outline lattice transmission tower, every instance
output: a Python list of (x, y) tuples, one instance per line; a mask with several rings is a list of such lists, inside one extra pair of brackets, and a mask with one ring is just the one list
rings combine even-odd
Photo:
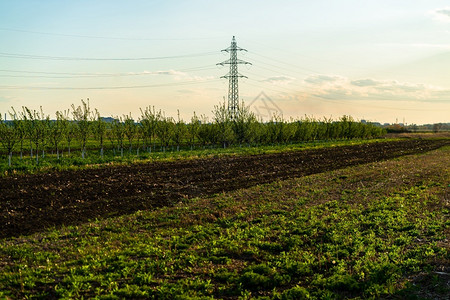
[(228, 104), (228, 108), (231, 118), (234, 119), (237, 117), (239, 110), (239, 101), (238, 78), (242, 77), (247, 78), (249, 77), (242, 75), (238, 72), (238, 64), (252, 64), (237, 58), (237, 51), (246, 51), (248, 50), (238, 47), (236, 41), (235, 36), (233, 36), (230, 47), (227, 48), (221, 51), (230, 53), (230, 59), (223, 62), (216, 64), (223, 66), (228, 64), (230, 65), (230, 69), (229, 73), (220, 78), (229, 78)]

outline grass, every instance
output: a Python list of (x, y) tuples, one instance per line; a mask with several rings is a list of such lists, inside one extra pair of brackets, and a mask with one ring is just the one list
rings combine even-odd
[(277, 299), (406, 298), (444, 298), (450, 291), (446, 285), (450, 264), (449, 230), (450, 146), (432, 152), (293, 179), (217, 195), (210, 198), (200, 198), (183, 201), (174, 206), (150, 211), (142, 211), (127, 216), (93, 221), (82, 225), (50, 230), (29, 236), (0, 240), (0, 298), (88, 298), (109, 299), (132, 298), (185, 299), (241, 298)]
[(104, 157), (100, 156), (99, 150), (94, 149), (88, 150), (87, 157), (82, 160), (80, 151), (76, 151), (72, 150), (71, 155), (67, 157), (67, 152), (63, 152), (63, 157), (59, 159), (53, 154), (47, 152), (43, 158), (39, 157), (39, 164), (36, 164), (36, 159), (26, 156), (22, 159), (16, 154), (13, 158), (11, 167), (8, 166), (8, 160), (6, 156), (0, 157), (0, 176), (7, 176), (13, 174), (29, 174), (40, 172), (71, 170), (76, 170), (90, 168), (98, 168), (106, 165), (117, 164), (144, 163), (154, 161), (166, 161), (182, 159), (191, 159), (211, 157), (216, 157), (226, 155), (253, 155), (267, 153), (302, 150), (316, 148), (341, 146), (348, 145), (354, 145), (384, 141), (393, 141), (398, 139), (374, 139), (370, 140), (355, 140), (323, 141), (307, 142), (295, 144), (251, 147), (245, 146), (235, 146), (227, 148), (217, 148), (203, 147), (190, 150), (190, 148), (183, 148), (179, 152), (171, 148), (165, 151), (154, 151), (150, 153), (141, 151), (137, 156), (135, 148), (131, 155), (127, 149), (124, 149), (124, 156), (122, 157), (119, 151), (105, 151)]

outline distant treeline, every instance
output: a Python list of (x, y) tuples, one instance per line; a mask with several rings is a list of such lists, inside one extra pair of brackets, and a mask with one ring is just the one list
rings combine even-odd
[(86, 145), (94, 143), (102, 158), (105, 150), (111, 150), (123, 156), (124, 150), (133, 151), (153, 151), (157, 149), (164, 151), (171, 146), (178, 150), (183, 147), (192, 149), (199, 146), (213, 146), (228, 147), (232, 145), (262, 145), (296, 143), (305, 141), (372, 138), (384, 135), (385, 130), (370, 123), (355, 122), (350, 116), (343, 116), (338, 120), (324, 118), (320, 120), (309, 117), (286, 120), (281, 115), (274, 115), (268, 123), (258, 119), (242, 102), (236, 118), (232, 118), (224, 103), (214, 107), (212, 120), (203, 115), (198, 116), (194, 113), (189, 122), (182, 120), (179, 114), (176, 118), (165, 115), (163, 111), (150, 107), (141, 110), (141, 116), (136, 120), (130, 115), (114, 116), (111, 122), (106, 122), (97, 109), (91, 109), (88, 101), (83, 101), (79, 106), (72, 105), (70, 110), (56, 112), (56, 119), (52, 120), (42, 109), (35, 110), (24, 107), (18, 112), (13, 107), (9, 114), (12, 121), (0, 121), (0, 143), (10, 160), (14, 152), (22, 158), (25, 151), (39, 163), (39, 157), (50, 151), (59, 158), (61, 149), (70, 155), (71, 148), (76, 144), (84, 159), (86, 152)]
[(437, 123), (433, 124), (428, 124), (420, 125), (412, 124), (408, 125), (402, 124), (392, 124), (384, 127), (387, 131), (389, 133), (413, 132), (435, 132), (435, 133), (443, 131), (450, 131), (450, 123)]

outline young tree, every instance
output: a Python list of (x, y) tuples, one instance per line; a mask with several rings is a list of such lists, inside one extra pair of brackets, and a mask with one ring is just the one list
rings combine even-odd
[[(59, 111), (56, 113), (57, 119), (60, 123), (61, 133), (61, 144), (62, 144), (64, 140), (68, 142), (68, 146), (69, 150), (68, 154), (70, 155), (70, 143), (71, 137), (69, 137), (70, 132), (70, 128), (72, 124), (70, 120), (70, 112), (69, 110), (65, 110), (63, 111)], [(60, 150), (61, 150), (61, 158), (63, 155), (64, 149), (64, 145)], [(58, 157), (59, 159), (59, 154)]]
[(209, 121), (207, 117), (203, 115), (201, 115), (201, 119), (199, 121), (199, 126), (196, 132), (198, 140), (200, 141), (204, 148), (206, 146), (210, 139), (210, 128), (212, 124), (209, 123)]
[(113, 135), (117, 143), (118, 151), (119, 149), (121, 153), (121, 157), (123, 157), (123, 147), (125, 135), (125, 127), (123, 121), (121, 117), (118, 117), (114, 118), (111, 124), (111, 127)]
[(158, 121), (156, 129), (156, 134), (159, 139), (160, 140), (163, 151), (164, 152), (169, 145), (174, 131), (175, 124), (173, 118), (169, 117), (165, 117), (165, 115), (160, 111), (158, 114)]
[(4, 121), (0, 119), (0, 142), (6, 151), (8, 158), (8, 166), (11, 167), (11, 161), (13, 148), (17, 141), (17, 132), (12, 122), (7, 122), (6, 120)]
[(196, 115), (195, 111), (194, 114), (191, 119), (191, 121), (187, 126), (186, 131), (187, 129), (187, 138), (192, 151), (193, 149), (195, 144), (195, 140), (198, 134), (198, 130), (200, 125), (200, 121)]
[(214, 137), (214, 140), (218, 141), (225, 148), (232, 143), (235, 137), (232, 126), (231, 114), (227, 107), (226, 108), (225, 102), (221, 103), (221, 104), (214, 106), (213, 115), (214, 113), (214, 122), (218, 128), (216, 134), (217, 132), (217, 137)]
[(297, 123), (295, 122), (291, 119), (291, 121), (289, 122), (282, 121), (281, 133), (281, 137), (280, 138), (281, 142), (286, 144), (292, 141), (294, 138), (297, 127)]
[(104, 140), (106, 133), (106, 124), (97, 109), (95, 109), (94, 116), (94, 120), (92, 124), (92, 128), (95, 138), (99, 141), (100, 155), (102, 159), (104, 155)]
[(187, 130), (186, 125), (182, 119), (180, 118), (180, 114), (178, 109), (178, 119), (173, 128), (174, 130), (173, 129), (172, 139), (174, 143), (175, 143), (177, 147), (177, 151), (179, 151), (180, 145), (182, 142), (183, 138), (185, 138), (187, 133)]
[(266, 135), (265, 127), (262, 120), (259, 120), (255, 119), (254, 121), (250, 122), (248, 130), (248, 141), (250, 144), (254, 144), (258, 145), (263, 142), (263, 139)]
[(136, 134), (135, 138), (136, 154), (139, 158), (140, 146), (140, 144), (141, 140), (144, 144), (143, 139), (144, 133), (143, 128), (140, 122), (139, 121), (136, 125)]
[(140, 109), (141, 113), (141, 124), (143, 128), (143, 134), (144, 140), (149, 142), (149, 152), (151, 152), (152, 146), (152, 144), (154, 148), (154, 142), (155, 144), (154, 138), (156, 134), (156, 130), (158, 121), (158, 115), (156, 112), (154, 107), (148, 107), (144, 110)]
[(33, 158), (33, 141), (32, 137), (33, 127), (33, 123), (31, 119), (30, 121), (29, 114), (29, 109), (23, 106), (22, 108), (21, 117), (24, 122), (25, 135), (25, 139), (28, 139), (29, 143), (30, 151), (30, 158)]
[(110, 123), (107, 123), (106, 126), (106, 135), (108, 139), (110, 142), (114, 155), (115, 155), (116, 151), (116, 144), (115, 146), (116, 141), (115, 137), (115, 133), (113, 129), (114, 125), (113, 126), (114, 121)]
[(60, 158), (59, 153), (59, 145), (61, 141), (64, 137), (66, 124), (63, 113), (57, 110), (56, 115), (56, 120), (52, 121), (49, 122), (49, 137), (50, 143), (53, 147), (53, 148), (57, 155), (57, 159), (59, 159)]
[(268, 133), (268, 141), (272, 144), (278, 143), (282, 142), (282, 131), (285, 124), (284, 123), (283, 117), (277, 114), (273, 114), (273, 115), (270, 121), (266, 124)]
[(86, 150), (86, 145), (87, 141), (91, 128), (91, 112), (89, 104), (89, 98), (87, 101), (81, 100), (82, 104), (76, 108), (74, 104), (72, 104), (72, 113), (76, 128), (76, 135), (80, 143), (82, 156), (83, 160), (85, 158)]
[(256, 117), (254, 113), (250, 111), (250, 107), (244, 105), (246, 104), (242, 101), (238, 108), (238, 114), (236, 118), (232, 122), (232, 127), (237, 143), (241, 144), (244, 143), (250, 143), (250, 141), (255, 139), (251, 136), (255, 133), (251, 129), (253, 125), (257, 121)]
[(27, 113), (28, 118), (30, 126), (29, 128), (30, 132), (30, 137), (35, 146), (36, 154), (36, 163), (39, 164), (39, 153), (40, 147), (44, 148), (47, 141), (48, 130), (49, 116), (45, 115), (41, 107), (39, 111), (29, 109), (25, 106), (24, 109)]
[(23, 157), (23, 150), (24, 146), (23, 146), (25, 138), (26, 138), (27, 134), (26, 126), (25, 121), (23, 118), (19, 117), (17, 113), (13, 107), (12, 108), (13, 113), (9, 113), (12, 119), (13, 125), (16, 131), (18, 144), (19, 142), (20, 144), (20, 159), (24, 158)]
[(71, 144), (73, 140), (76, 136), (77, 129), (76, 125), (77, 126), (74, 122), (69, 120), (70, 119), (66, 119), (66, 133), (65, 135), (68, 147), (68, 154), (70, 157), (71, 151)]
[(134, 138), (135, 139), (137, 132), (137, 128), (136, 124), (132, 118), (130, 112), (130, 115), (124, 115), (124, 134), (126, 137), (128, 141), (129, 150), (129, 154), (131, 154), (133, 142)]

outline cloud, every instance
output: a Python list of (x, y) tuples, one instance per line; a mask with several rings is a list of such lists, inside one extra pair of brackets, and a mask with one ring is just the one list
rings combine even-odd
[(445, 8), (447, 9), (442, 9), (436, 10), (436, 13), (441, 14), (445, 16), (450, 17), (450, 8)]
[(129, 73), (127, 74), (138, 75), (158, 75), (167, 76), (165, 75), (171, 76), (175, 76), (175, 80), (199, 81), (203, 81), (212, 79), (215, 77), (213, 76), (204, 76), (192, 75), (188, 73), (182, 72), (171, 69), (169, 70), (149, 71), (144, 71), (140, 73)]
[(183, 76), (188, 75), (185, 73), (180, 71), (172, 70), (162, 70), (158, 71), (144, 71), (140, 73), (137, 73), (131, 72), (127, 74), (134, 75), (166, 75), (179, 76)]
[(179, 93), (184, 94), (195, 94), (196, 92), (196, 91), (189, 89), (181, 89), (176, 91)]
[(435, 20), (445, 22), (450, 22), (450, 7), (444, 7), (446, 8), (437, 9), (430, 12), (430, 13), (433, 17)]
[(11, 100), (15, 99), (15, 97), (11, 96), (0, 96), (0, 102), (9, 102)]
[(305, 98), (305, 94), (310, 96), (319, 97), (324, 99), (341, 100), (397, 100), (420, 101), (448, 101), (450, 95), (450, 91), (437, 87), (419, 83), (402, 82), (394, 80), (379, 80), (370, 78), (366, 78), (351, 80), (342, 76), (328, 75), (314, 75), (304, 79), (305, 84), (302, 98)]
[(318, 85), (326, 83), (333, 83), (341, 81), (344, 79), (343, 77), (334, 75), (312, 75), (303, 80), (307, 83), (310, 84)]
[(381, 82), (371, 79), (362, 79), (360, 80), (356, 80), (349, 82), (353, 85), (361, 87), (375, 86), (379, 84)]
[(265, 82), (267, 82), (273, 84), (288, 84), (295, 80), (295, 78), (287, 76), (272, 76), (274, 77), (270, 77), (260, 81)]

